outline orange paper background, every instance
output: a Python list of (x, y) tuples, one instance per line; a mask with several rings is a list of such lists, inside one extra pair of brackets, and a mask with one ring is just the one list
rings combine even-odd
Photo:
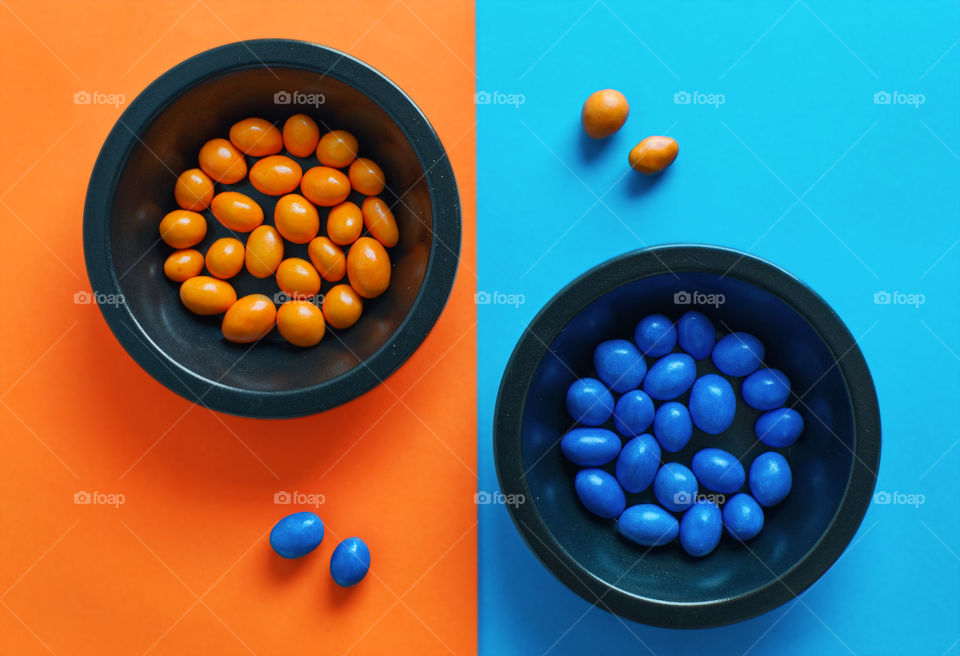
[[(476, 652), (476, 416), (474, 270), (474, 32), (472, 3), (409, 0), (329, 3), (192, 0), (163, 2), (0, 0), (0, 77), (5, 101), (0, 107), (0, 209), (3, 245), (0, 272), (5, 297), (0, 309), (0, 655), (19, 656), (38, 654), (351, 654)], [(421, 106), (441, 136), (454, 166), (464, 207), (463, 256), (451, 300), (431, 335), (399, 372), (358, 400), (320, 415), (295, 420), (261, 421), (216, 414), (174, 395), (147, 376), (117, 344), (95, 306), (74, 303), (74, 293), (89, 289), (82, 256), (81, 219), (86, 184), (99, 148), (123, 107), (73, 104), (76, 91), (123, 94), (128, 104), (152, 79), (194, 53), (235, 40), (273, 36), (315, 41), (347, 51), (385, 72)], [(319, 550), (299, 561), (283, 561), (271, 552), (266, 534), (279, 516), (308, 507), (274, 504), (277, 491), (321, 495), (327, 534)], [(328, 573), (329, 557), (339, 538), (362, 536), (372, 548), (372, 574), (350, 591), (336, 588)], [(123, 495), (122, 505), (75, 505), (74, 494), (78, 492)]]

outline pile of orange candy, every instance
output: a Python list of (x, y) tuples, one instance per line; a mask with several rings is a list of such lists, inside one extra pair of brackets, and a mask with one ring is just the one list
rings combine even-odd
[[(276, 328), (289, 343), (306, 348), (321, 342), (328, 324), (335, 329), (347, 329), (359, 320), (365, 300), (384, 294), (390, 283), (391, 263), (386, 249), (398, 244), (398, 225), (388, 204), (378, 197), (386, 187), (382, 169), (373, 161), (357, 156), (358, 141), (351, 133), (338, 129), (321, 136), (317, 123), (304, 113), (290, 117), (281, 129), (260, 117), (242, 120), (231, 127), (228, 139), (213, 138), (199, 150), (199, 167), (184, 171), (178, 178), (173, 193), (180, 208), (165, 215), (158, 227), (162, 240), (176, 250), (163, 264), (166, 277), (181, 284), (180, 299), (189, 310), (200, 315), (224, 314), (221, 331), (227, 340), (237, 343), (254, 343)], [(245, 269), (259, 279), (275, 276), (278, 287), (287, 297), (278, 310), (273, 299), (260, 293), (239, 298), (229, 280)], [(231, 186), (248, 177), (253, 188), (268, 196), (278, 196), (273, 213), (273, 225), (265, 224), (262, 206), (245, 194), (227, 190), (215, 193), (215, 182)], [(207, 223), (202, 211), (209, 209), (220, 223), (235, 234), (247, 234), (246, 243), (235, 237), (220, 238), (210, 244), (205, 255), (193, 248), (206, 237)], [(284, 256), (285, 240), (294, 244), (307, 244), (308, 259)], [(319, 164), (304, 172), (298, 162), (284, 152), (303, 159), (315, 154)], [(324, 235), (319, 236), (321, 219), (319, 208), (328, 208)], [(347, 199), (353, 190), (366, 197), (359, 206)], [(321, 279), (336, 284), (320, 297)], [(258, 158), (248, 169), (246, 156)]]

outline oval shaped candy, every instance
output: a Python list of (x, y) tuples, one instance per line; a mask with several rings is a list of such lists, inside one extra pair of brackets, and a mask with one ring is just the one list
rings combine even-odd
[(633, 343), (622, 339), (614, 339), (599, 344), (595, 350), (593, 360), (599, 379), (605, 383), (613, 392), (621, 393), (638, 388), (647, 370), (646, 363), (641, 353)]
[(700, 500), (688, 509), (681, 518), (679, 528), (679, 537), (682, 548), (689, 554), (696, 557), (702, 557), (713, 551), (719, 543), (722, 533), (722, 516), (720, 510), (713, 501)]
[(677, 334), (673, 324), (666, 316), (659, 314), (655, 314), (644, 318), (638, 324), (635, 330), (634, 340), (642, 353), (652, 357), (659, 357), (672, 351), (676, 344)]
[(676, 398), (688, 390), (696, 377), (696, 366), (694, 361), (689, 355), (682, 353), (673, 353), (662, 357), (650, 367), (643, 381), (643, 390), (653, 398), (659, 400), (668, 400)]
[(643, 546), (657, 546), (670, 543), (677, 537), (679, 530), (679, 522), (671, 515), (657, 504), (638, 504), (625, 509), (618, 519), (617, 526), (619, 532), (626, 538)]
[(762, 361), (765, 355), (765, 350), (761, 342), (754, 336), (744, 332), (736, 332), (727, 335), (720, 339), (715, 346), (712, 353), (712, 358), (715, 365), (722, 373), (737, 377), (745, 376), (755, 371), (762, 365)]
[(668, 510), (676, 512), (682, 511), (692, 505), (697, 495), (698, 489), (697, 481), (692, 471), (683, 465), (675, 462), (671, 462), (663, 465), (658, 471), (654, 480), (654, 494), (661, 505)]
[(571, 417), (578, 422), (588, 426), (598, 426), (608, 420), (614, 411), (614, 400), (612, 395), (606, 387), (598, 380), (591, 378), (584, 378), (576, 381), (569, 387), (566, 396), (566, 407)]
[(661, 451), (660, 447), (656, 440), (650, 434), (642, 434), (629, 441), (622, 449), (617, 459), (615, 470), (616, 478), (624, 490), (631, 493), (638, 493), (647, 489), (652, 483), (660, 465)]
[(680, 317), (676, 325), (677, 339), (680, 348), (696, 360), (705, 359), (711, 355), (716, 341), (716, 331), (710, 319), (702, 313), (697, 311), (689, 311)]
[(356, 537), (349, 537), (337, 545), (331, 557), (330, 566), (330, 573), (335, 582), (342, 587), (349, 587), (357, 584), (363, 579), (369, 570), (371, 559), (369, 549), (362, 539)]
[(787, 399), (791, 389), (789, 380), (782, 371), (771, 368), (761, 368), (744, 379), (741, 385), (741, 395), (745, 402), (753, 408), (761, 410), (770, 410), (781, 407)]
[(764, 515), (761, 506), (749, 494), (741, 493), (733, 496), (725, 502), (722, 512), (722, 519), (728, 533), (734, 538), (745, 541), (753, 538), (762, 530), (764, 523)]
[(704, 448), (693, 456), (691, 467), (700, 485), (712, 491), (727, 494), (735, 492), (741, 488), (745, 480), (745, 471), (738, 459), (726, 451), (715, 448)]
[(562, 438), (560, 444), (561, 451), (568, 460), (578, 465), (595, 467), (604, 465), (616, 458), (621, 449), (621, 440), (616, 434), (607, 429), (592, 427), (579, 427), (568, 431)]
[(693, 434), (693, 426), (688, 409), (682, 403), (672, 401), (661, 404), (657, 409), (654, 417), (653, 426), (654, 434), (661, 447), (666, 451), (674, 453), (680, 451), (686, 446)]
[(585, 508), (595, 515), (609, 519), (619, 516), (624, 510), (626, 504), (625, 493), (615, 478), (604, 470), (590, 468), (592, 469), (584, 469), (577, 473), (574, 483), (576, 494)]
[(792, 481), (792, 475), (789, 465), (784, 457), (776, 452), (767, 452), (757, 457), (750, 466), (749, 475), (749, 485), (752, 495), (759, 504), (766, 507), (778, 504), (785, 498), (791, 489)]
[(322, 520), (313, 512), (304, 511), (295, 513), (287, 516), (278, 521), (271, 531), (269, 539), (272, 548), (281, 556), (288, 559), (299, 558), (313, 551), (321, 542), (324, 536), (324, 528)]
[(616, 403), (613, 415), (616, 428), (619, 433), (627, 437), (632, 437), (643, 433), (650, 425), (653, 420), (655, 412), (654, 403), (647, 394), (639, 390), (634, 390), (621, 396)]
[(736, 409), (736, 395), (729, 382), (723, 377), (716, 374), (706, 374), (693, 383), (689, 399), (689, 411), (693, 424), (702, 431), (709, 434), (719, 434), (729, 428), (733, 421)]
[(781, 448), (791, 446), (799, 437), (803, 430), (804, 423), (800, 414), (791, 408), (780, 408), (766, 412), (759, 417), (755, 425), (755, 431), (758, 438), (762, 443), (775, 448)]

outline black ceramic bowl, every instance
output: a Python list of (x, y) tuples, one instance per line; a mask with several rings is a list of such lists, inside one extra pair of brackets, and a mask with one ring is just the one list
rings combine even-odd
[[(255, 417), (289, 417), (319, 412), (355, 398), (383, 381), (415, 351), (437, 320), (454, 282), (460, 244), (460, 204), (452, 169), (440, 141), (421, 111), (398, 87), (375, 69), (341, 52), (306, 42), (269, 39), (234, 43), (199, 54), (163, 74), (133, 101), (109, 134), (93, 170), (84, 210), (84, 244), (87, 269), (96, 298), (123, 298), (120, 304), (100, 303), (101, 310), (119, 342), (148, 373), (175, 392), (220, 411)], [(347, 129), (358, 138), (360, 154), (373, 159), (383, 167), (388, 187), (382, 196), (392, 206), (401, 233), (400, 243), (390, 251), (393, 277), (387, 294), (366, 302), (361, 320), (347, 331), (330, 330), (320, 345), (305, 350), (287, 344), (275, 331), (254, 346), (227, 343), (220, 334), (220, 317), (199, 317), (188, 312), (178, 300), (178, 285), (164, 278), (163, 262), (172, 250), (158, 239), (158, 224), (166, 212), (177, 208), (172, 192), (177, 174), (197, 166), (199, 148), (212, 137), (226, 137), (233, 122), (255, 115), (281, 124), (290, 114), (311, 114), (324, 129)], [(259, 292), (273, 297), (278, 291), (274, 279), (257, 280), (245, 272), (233, 280), (239, 296)], [(216, 188), (239, 190), (259, 201), (270, 224), (276, 198), (262, 195), (246, 182)], [(217, 238), (231, 235), (207, 210), (208, 235), (197, 248), (202, 252)], [(306, 257), (306, 246), (287, 244), (284, 256)], [(301, 160), (304, 170), (318, 164), (315, 158)], [(321, 207), (321, 226), (327, 210)]]
[[(494, 429), (495, 460), (502, 493), (526, 501), (508, 508), (517, 527), (531, 549), (556, 577), (591, 603), (632, 620), (665, 627), (692, 628), (729, 624), (764, 613), (791, 599), (815, 582), (839, 557), (855, 533), (872, 497), (880, 455), (880, 419), (874, 384), (856, 341), (835, 313), (816, 293), (777, 267), (741, 252), (703, 246), (670, 246), (638, 251), (610, 260), (578, 278), (549, 301), (524, 332), (506, 368), (498, 396)], [(613, 520), (602, 520), (585, 511), (573, 493), (574, 467), (561, 456), (558, 439), (573, 425), (565, 409), (565, 390), (575, 378), (593, 375), (592, 352), (598, 342), (617, 337), (631, 339), (638, 320), (651, 313), (661, 313), (674, 319), (692, 308), (709, 315), (720, 333), (741, 330), (755, 334), (766, 346), (766, 363), (787, 373), (794, 389), (789, 402), (805, 418), (805, 432), (791, 448), (779, 450), (789, 459), (794, 477), (791, 493), (780, 505), (767, 510), (763, 532), (745, 544), (724, 535), (716, 551), (700, 559), (687, 556), (677, 544), (647, 549), (619, 537)], [(693, 453), (707, 446), (719, 446), (739, 457), (745, 466), (768, 448), (758, 443), (752, 427), (759, 413), (738, 400), (735, 424), (721, 437), (696, 432), (684, 451), (663, 458), (689, 465)], [(628, 496), (628, 504), (652, 500), (649, 492)], [(714, 370), (709, 360), (697, 362), (699, 375)]]

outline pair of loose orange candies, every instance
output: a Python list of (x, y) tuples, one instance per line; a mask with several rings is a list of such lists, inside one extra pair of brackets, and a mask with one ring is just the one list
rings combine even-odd
[[(625, 123), (629, 114), (629, 103), (623, 94), (613, 89), (605, 89), (592, 93), (584, 103), (581, 114), (581, 121), (585, 132), (593, 139), (607, 138), (619, 130)], [(649, 175), (659, 173), (672, 164), (678, 154), (678, 143), (673, 138), (664, 136), (649, 136), (638, 143), (630, 152), (628, 156), (629, 165), (638, 172)]]
[[(200, 148), (200, 169), (187, 170), (176, 180), (175, 199), (182, 209), (171, 212), (161, 221), (160, 232), (165, 242), (178, 250), (167, 259), (164, 268), (167, 277), (182, 284), (180, 295), (185, 307), (200, 315), (225, 313), (222, 330), (227, 340), (244, 343), (259, 340), (276, 325), (282, 336), (297, 346), (311, 346), (322, 340), (327, 323), (337, 329), (347, 329), (360, 318), (363, 299), (381, 295), (390, 283), (390, 260), (384, 247), (394, 247), (400, 238), (394, 215), (378, 196), (386, 186), (381, 168), (370, 160), (357, 157), (358, 143), (351, 133), (337, 129), (321, 137), (316, 122), (302, 113), (287, 120), (281, 133), (272, 123), (258, 118), (245, 119), (231, 127), (229, 140), (213, 139)], [(271, 299), (259, 293), (238, 299), (228, 280), (245, 268), (257, 279), (275, 275), (279, 288), (293, 299), (283, 304), (278, 312)], [(239, 182), (249, 173), (243, 154), (261, 158), (249, 170), (250, 183), (263, 194), (280, 196), (274, 211), (274, 226), (262, 225), (265, 213), (256, 201), (240, 192), (227, 191), (214, 195), (214, 180), (227, 184)], [(210, 246), (205, 257), (192, 247), (206, 236), (206, 222), (200, 211), (209, 207), (217, 220), (234, 232), (250, 232), (246, 245), (234, 238), (219, 239)], [(284, 240), (307, 245), (310, 261), (300, 258), (283, 258)], [(296, 161), (279, 153), (284, 147), (292, 154), (304, 158), (316, 152), (320, 165), (303, 172)], [(337, 282), (347, 275), (350, 284), (339, 284), (328, 290), (319, 309), (310, 299), (320, 292), (321, 279)], [(319, 216), (316, 206), (331, 207), (326, 224), (327, 236), (319, 236)], [(352, 188), (367, 196), (360, 207), (346, 200)], [(205, 264), (211, 276), (199, 276)], [(360, 237), (365, 226), (372, 237)], [(351, 246), (345, 257), (341, 246)], [(337, 169), (350, 167), (347, 175)], [(292, 193), (299, 185), (302, 195)]]

